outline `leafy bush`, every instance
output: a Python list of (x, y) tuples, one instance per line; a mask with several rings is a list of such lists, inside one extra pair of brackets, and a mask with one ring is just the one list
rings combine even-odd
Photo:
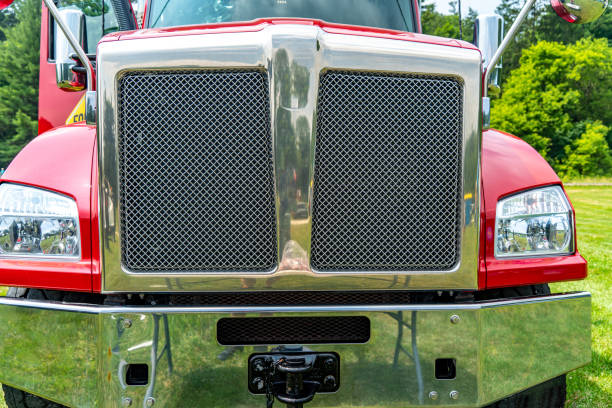
[[(501, 98), (493, 101), (492, 112), (492, 126), (514, 134), (524, 139), (533, 146), (558, 170), (566, 169), (563, 164), (572, 150), (566, 146), (574, 146), (576, 139), (586, 137), (592, 139), (594, 132), (603, 135), (601, 150), (609, 149), (604, 128), (612, 127), (612, 110), (609, 105), (612, 98), (612, 50), (606, 39), (583, 39), (571, 45), (543, 41), (523, 51), (519, 67), (510, 73)], [(591, 125), (586, 133), (576, 131), (576, 127), (599, 120), (599, 126)], [(578, 166), (575, 171), (587, 171), (588, 166)]]
[(569, 146), (565, 146), (565, 152), (567, 156), (567, 160), (559, 167), (566, 178), (575, 178), (579, 176), (600, 176), (608, 174), (612, 171), (612, 157), (606, 137), (611, 130), (599, 121), (592, 123), (587, 123), (585, 132)]

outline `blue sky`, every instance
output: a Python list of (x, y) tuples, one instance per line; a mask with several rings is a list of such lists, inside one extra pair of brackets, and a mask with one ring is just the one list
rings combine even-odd
[[(500, 2), (499, 0), (462, 0), (462, 12), (463, 14), (467, 13), (468, 8), (471, 7), (479, 12), (480, 14), (493, 13), (495, 9)], [(435, 3), (438, 11), (445, 13), (449, 13), (448, 0), (427, 0), (421, 2), (424, 4), (428, 4)]]

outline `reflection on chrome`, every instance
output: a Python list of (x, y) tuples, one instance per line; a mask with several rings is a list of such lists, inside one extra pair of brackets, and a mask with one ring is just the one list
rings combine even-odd
[(68, 197), (52, 192), (36, 188), (10, 183), (3, 183), (0, 188), (0, 256), (33, 257), (43, 258), (48, 257), (62, 257), (74, 259), (80, 255), (80, 246), (78, 228), (78, 213), (75, 201)]
[[(417, 311), (408, 312), (400, 311), (383, 313), (379, 315), (379, 323), (390, 328), (396, 325), (396, 332), (395, 339), (389, 332), (389, 338), (395, 346), (380, 350), (375, 357), (383, 361), (392, 361), (390, 368), (394, 370), (401, 370), (400, 365), (406, 367), (406, 362), (402, 356), (409, 358), (413, 362), (414, 374), (410, 376), (416, 378), (418, 404), (423, 404), (424, 398), (424, 383), (417, 343)], [(158, 368), (161, 360), (165, 358), (164, 377), (170, 379), (173, 373), (173, 365), (170, 329), (168, 314), (159, 314), (155, 313), (147, 318), (153, 325), (151, 339), (132, 346), (126, 345), (128, 354), (142, 348), (149, 349), (150, 357), (148, 361), (149, 371), (149, 380), (144, 397), (144, 401), (151, 397), (159, 399), (159, 395), (155, 395), (155, 385), (158, 378)], [(226, 346), (215, 358), (220, 362), (232, 366), (235, 360), (246, 360), (251, 353), (260, 353), (264, 352), (289, 354), (320, 351), (326, 348), (335, 349), (339, 345), (333, 345), (308, 347), (307, 345), (267, 345), (263, 344), (252, 346)], [(117, 343), (112, 350), (121, 350), (121, 338), (126, 332), (126, 328), (121, 323), (121, 319), (117, 319), (116, 334)], [(120, 360), (118, 375), (124, 389), (128, 387), (123, 380), (128, 361), (120, 357), (122, 353), (118, 352)], [(181, 331), (195, 332), (199, 330), (199, 322), (190, 326), (183, 326), (178, 320), (177, 325), (181, 326)], [(163, 336), (160, 336), (160, 328), (163, 324)], [(270, 316), (268, 313), (261, 316)], [(407, 347), (408, 340), (411, 344)], [(389, 355), (385, 356), (386, 351)]]
[[(67, 304), (0, 297), (0, 326), (12, 329), (0, 331), (0, 340), (5, 358), (0, 359), (0, 381), (69, 406), (84, 407), (119, 407), (124, 398), (132, 399), (134, 407), (144, 406), (147, 398), (155, 398), (155, 406), (167, 407), (216, 406), (265, 407), (265, 397), (251, 394), (248, 389), (248, 358), (253, 352), (297, 351), (337, 353), (340, 360), (340, 387), (336, 393), (318, 394), (306, 407), (355, 407), (422, 406), (430, 402), (424, 397), (434, 392), (440, 405), (470, 407), (482, 406), (534, 385), (543, 378), (552, 378), (590, 362), (590, 295), (586, 292), (482, 303), (431, 305), (420, 304), (355, 306), (179, 307), (123, 307)], [(217, 321), (237, 317), (285, 317), (366, 316), (371, 324), (371, 339), (365, 344), (264, 344), (234, 348), (219, 358), (227, 349), (217, 342)], [(147, 385), (128, 385), (124, 378), (129, 364), (147, 364), (149, 372)], [(435, 379), (435, 359), (455, 359), (456, 378)], [(457, 390), (459, 397), (456, 401), (448, 396)], [(508, 366), (518, 375), (507, 376)]]
[[(154, 388), (156, 383), (158, 362), (165, 356), (167, 360), (167, 368), (169, 377), (172, 374), (173, 368), (170, 333), (167, 315), (153, 314), (154, 326), (152, 341), (150, 363), (150, 377), (149, 384), (145, 396), (145, 400), (150, 397), (154, 397)], [(158, 355), (159, 345), (160, 318), (163, 320), (163, 326), (165, 343)]]
[(20, 217), (2, 217), (0, 224), (0, 251), (5, 254), (9, 255), (28, 254), (42, 254), (79, 256), (79, 245), (77, 234), (77, 228), (72, 219), (36, 219)]
[(300, 270), (307, 271), (309, 267), (308, 260), (308, 256), (306, 252), (297, 242), (293, 240), (289, 240), (285, 245), (282, 256), (281, 262), (279, 266), (279, 271), (286, 270)]
[[(393, 359), (393, 367), (397, 367), (399, 361), (400, 353), (403, 353), (409, 357), (414, 363), (418, 388), (418, 398), (419, 404), (423, 404), (424, 397), (423, 392), (423, 379), (417, 344), (417, 312), (412, 310), (409, 324), (404, 318), (404, 311), (399, 311), (397, 312), (388, 312), (386, 313), (397, 322), (397, 335), (396, 346)], [(411, 332), (411, 353), (407, 351), (403, 344), (404, 329), (405, 328)]]

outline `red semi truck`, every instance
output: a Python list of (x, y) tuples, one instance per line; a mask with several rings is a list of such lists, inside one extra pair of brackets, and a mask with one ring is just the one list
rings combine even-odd
[[(499, 83), (500, 56), (535, 1), (529, 0), (504, 38), (500, 16), (479, 16), (475, 30), (475, 43), (422, 35), (417, 0), (150, 0), (133, 9), (127, 0), (99, 1), (44, 0), (41, 25), (39, 135), (17, 155), (0, 180), (0, 284), (12, 287), (0, 303), (0, 378), (8, 407), (252, 407), (273, 405), (335, 407), (562, 407), (565, 401), (565, 373), (590, 362), (590, 294), (550, 292), (548, 282), (585, 279), (588, 265), (578, 251), (573, 208), (557, 175), (539, 154), (519, 138), (489, 128), (489, 89)], [(607, 0), (553, 1), (552, 6), (567, 22), (589, 22), (603, 13)]]

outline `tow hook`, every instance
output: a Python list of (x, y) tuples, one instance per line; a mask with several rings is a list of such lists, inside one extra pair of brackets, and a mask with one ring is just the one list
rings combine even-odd
[(249, 391), (254, 394), (265, 394), (267, 398), (267, 408), (271, 408), (275, 399), (282, 403), (286, 404), (288, 408), (302, 408), (304, 404), (310, 402), (314, 397), (316, 393), (325, 393), (336, 392), (340, 387), (339, 356), (335, 353), (311, 353), (296, 352), (294, 353), (282, 353), (254, 354), (249, 357)]

